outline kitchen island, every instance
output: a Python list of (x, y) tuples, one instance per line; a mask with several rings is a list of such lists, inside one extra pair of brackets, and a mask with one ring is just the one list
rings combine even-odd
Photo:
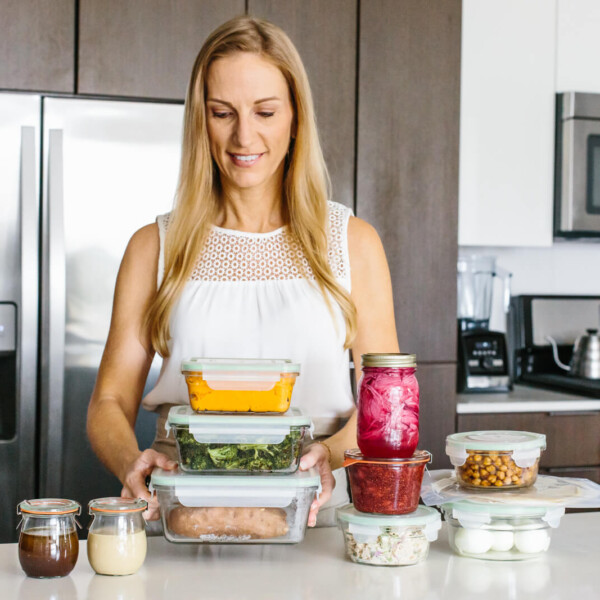
[(148, 553), (144, 566), (134, 576), (108, 577), (94, 574), (87, 560), (86, 542), (81, 542), (79, 560), (73, 572), (66, 579), (38, 580), (25, 577), (19, 566), (16, 544), (0, 544), (0, 597), (4, 600), (71, 600), (160, 600), (254, 600), (370, 599), (433, 600), (536, 600), (540, 599), (595, 600), (600, 597), (597, 568), (600, 563), (600, 513), (565, 514), (558, 529), (554, 530), (550, 549), (544, 557), (529, 561), (497, 562), (463, 558), (453, 554), (449, 548), (445, 523), (437, 541), (432, 543), (428, 560), (418, 565), (407, 567), (379, 567), (356, 564), (346, 558), (341, 533), (337, 528), (324, 528), (307, 531), (305, 540), (299, 545), (244, 546), (228, 545), (174, 545), (159, 537), (149, 538)]

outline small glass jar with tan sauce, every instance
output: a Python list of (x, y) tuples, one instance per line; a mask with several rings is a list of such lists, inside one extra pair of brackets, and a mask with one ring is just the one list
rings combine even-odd
[(29, 577), (38, 578), (52, 578), (66, 576), (72, 571), (77, 561), (79, 549), (76, 516), (80, 514), (81, 506), (76, 502), (68, 499), (47, 498), (21, 501), (16, 512), (21, 515), (20, 533), (18, 545), (20, 565)]
[(145, 559), (147, 548), (147, 543), (143, 513), (147, 508), (147, 502), (141, 499), (110, 497), (96, 499), (89, 502), (89, 513), (93, 518), (89, 530), (87, 542), (87, 553), (90, 564), (96, 573), (103, 575), (127, 575), (135, 573), (142, 565)]

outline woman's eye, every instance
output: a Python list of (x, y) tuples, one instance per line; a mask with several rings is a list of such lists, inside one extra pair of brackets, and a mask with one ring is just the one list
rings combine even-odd
[(272, 117), (274, 114), (274, 112), (262, 111), (258, 113), (260, 115), (258, 116), (265, 117), (265, 118)]
[(213, 117), (220, 118), (218, 119), (223, 119), (227, 117), (231, 113), (227, 112), (217, 112), (213, 111)]

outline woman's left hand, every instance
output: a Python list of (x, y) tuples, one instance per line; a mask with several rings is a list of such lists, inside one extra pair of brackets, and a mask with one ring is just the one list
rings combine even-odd
[(322, 490), (318, 498), (315, 499), (311, 505), (308, 520), (308, 527), (315, 527), (317, 514), (321, 506), (327, 502), (330, 498), (336, 483), (329, 462), (329, 453), (324, 445), (317, 443), (313, 443), (302, 457), (299, 466), (300, 471), (306, 471), (314, 466), (318, 471), (320, 476)]

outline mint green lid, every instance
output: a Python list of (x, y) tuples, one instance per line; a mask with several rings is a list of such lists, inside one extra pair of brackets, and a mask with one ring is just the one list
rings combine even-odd
[(201, 372), (208, 371), (212, 372), (216, 371), (237, 372), (284, 373), (294, 373), (298, 375), (300, 372), (300, 363), (294, 363), (289, 359), (261, 359), (221, 358), (211, 358), (193, 357), (181, 362), (181, 372)]
[(311, 426), (311, 419), (298, 408), (293, 407), (284, 413), (272, 414), (251, 413), (231, 414), (212, 414), (196, 413), (189, 405), (172, 407), (169, 411), (167, 419), (168, 425), (190, 426), (199, 425), (205, 426), (242, 425), (250, 429), (254, 426), (269, 427)]
[(339, 521), (344, 521), (355, 524), (371, 526), (394, 527), (422, 526), (430, 523), (441, 522), (441, 515), (436, 509), (424, 506), (420, 506), (412, 513), (401, 515), (385, 515), (359, 512), (351, 504), (337, 509), (337, 517)]
[(446, 439), (446, 447), (447, 451), (454, 449), (461, 450), (504, 451), (515, 451), (541, 449), (545, 449), (546, 445), (546, 438), (544, 434), (521, 431), (492, 430), (488, 431), (476, 431), (451, 434)]
[(493, 502), (479, 502), (472, 500), (462, 500), (454, 502), (446, 503), (440, 506), (444, 511), (451, 515), (455, 511), (461, 511), (467, 513), (482, 515), (489, 515), (495, 517), (543, 517), (548, 511), (553, 511), (557, 508), (564, 513), (564, 507), (560, 507), (544, 505), (539, 506), (528, 504), (526, 505), (520, 504)]
[(318, 473), (313, 467), (307, 471), (300, 471), (287, 475), (261, 475), (257, 474), (245, 475), (224, 475), (212, 476), (184, 473), (178, 470), (168, 471), (159, 468), (155, 468), (151, 476), (151, 488), (160, 489), (179, 487), (188, 487), (200, 489), (213, 488), (225, 489), (230, 488), (254, 488), (258, 487), (265, 488), (307, 488), (311, 487), (320, 488), (320, 478)]

